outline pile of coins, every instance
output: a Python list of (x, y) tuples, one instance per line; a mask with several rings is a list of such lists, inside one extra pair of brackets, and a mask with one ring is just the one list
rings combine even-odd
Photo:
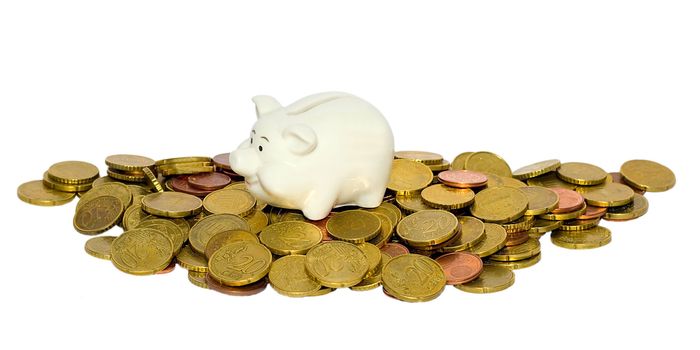
[(385, 295), (407, 302), (428, 301), (440, 296), (447, 284), (470, 293), (489, 293), (503, 290), (514, 284), (516, 269), (527, 268), (541, 262), (541, 237), (550, 232), (553, 245), (571, 249), (597, 248), (611, 243), (611, 231), (599, 224), (601, 220), (622, 221), (638, 218), (649, 210), (645, 192), (666, 191), (675, 185), (675, 176), (666, 166), (647, 160), (632, 160), (624, 163), (618, 172), (609, 173), (594, 165), (577, 162), (562, 163), (555, 159), (538, 162), (513, 171), (504, 159), (490, 152), (463, 152), (450, 163), (437, 153), (417, 151), (396, 152), (384, 202), (376, 208), (343, 207), (334, 209), (327, 218), (315, 221), (307, 220), (300, 211), (277, 208), (256, 199), (229, 165), (227, 152), (213, 157), (181, 157), (156, 161), (137, 155), (117, 155), (106, 157), (107, 176), (100, 178), (97, 166), (73, 160), (52, 165), (42, 179), (20, 185), (17, 192), (20, 200), (37, 205), (62, 205), (80, 195), (72, 225), (80, 234), (97, 235), (119, 225), (125, 230), (118, 236), (98, 235), (85, 241), (85, 252), (97, 258), (111, 260), (116, 269), (138, 276), (172, 272), (177, 264), (188, 271), (188, 279), (193, 285), (232, 295), (251, 295), (263, 291), (268, 284), (278, 293), (292, 297), (320, 296), (342, 287), (364, 292), (381, 286)]

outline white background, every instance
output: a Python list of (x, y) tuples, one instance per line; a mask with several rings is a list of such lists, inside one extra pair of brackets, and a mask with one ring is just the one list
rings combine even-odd
[[(0, 266), (4, 273), (0, 302), (0, 349), (41, 347), (106, 348), (243, 348), (247, 345), (286, 348), (434, 347), (495, 348), (561, 347), (589, 349), (593, 346), (697, 347), (698, 281), (698, 128), (692, 124), (700, 114), (700, 12), (696, 1), (491, 1), (469, 2), (289, 1), (277, 3), (260, 0), (249, 2), (118, 1), (4, 1), (0, 7), (0, 116), (4, 123), (0, 140), (3, 151), (0, 196), (4, 215)], [(415, 149), (439, 152), (449, 160), (462, 151), (490, 150), (503, 156), (514, 168), (545, 159), (591, 162), (615, 172), (626, 159), (653, 159), (674, 169), (678, 185), (667, 193), (649, 193), (650, 213), (635, 222), (602, 224), (612, 229), (613, 243), (597, 250), (575, 251), (555, 247), (543, 236), (542, 261), (534, 267), (517, 271), (516, 284), (506, 291), (489, 295), (469, 295), (449, 286), (435, 302), (411, 304), (390, 300), (378, 289), (368, 292), (338, 291), (320, 298), (290, 299), (269, 289), (255, 297), (231, 297), (195, 287), (188, 282), (184, 268), (162, 276), (136, 277), (119, 272), (108, 262), (89, 257), (82, 249), (87, 237), (74, 231), (71, 222), (75, 203), (50, 209), (28, 205), (15, 198), (20, 183), (38, 178), (54, 162), (71, 159), (91, 161), (104, 171), (103, 157), (116, 153), (142, 154), (156, 159), (188, 155), (213, 155), (231, 150), (247, 135), (255, 117), (251, 96), (269, 93), (286, 105), (306, 95), (327, 90), (347, 91), (367, 99), (383, 112), (393, 128), (397, 150)]]

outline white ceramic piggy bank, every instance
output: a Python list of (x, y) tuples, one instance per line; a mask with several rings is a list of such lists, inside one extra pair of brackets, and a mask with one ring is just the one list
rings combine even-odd
[(387, 122), (380, 112), (367, 102), (350, 94), (339, 92), (326, 92), (306, 97), (286, 107), (281, 106), (274, 98), (267, 96), (257, 96), (253, 98), (258, 118), (251, 131), (250, 136), (230, 156), (230, 163), (233, 170), (244, 177), (248, 189), (259, 199), (275, 206), (291, 209), (300, 209), (308, 219), (317, 220), (325, 218), (334, 207), (349, 205), (375, 207), (382, 203), (388, 181), (394, 154), (393, 134)]

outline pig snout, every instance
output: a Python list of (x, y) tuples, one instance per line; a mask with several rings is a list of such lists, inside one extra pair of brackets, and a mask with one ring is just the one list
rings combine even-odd
[(245, 148), (240, 148), (231, 153), (230, 158), (230, 164), (233, 171), (245, 177), (252, 177), (256, 175), (258, 170), (260, 166), (260, 160), (259, 156), (253, 148), (247, 147)]

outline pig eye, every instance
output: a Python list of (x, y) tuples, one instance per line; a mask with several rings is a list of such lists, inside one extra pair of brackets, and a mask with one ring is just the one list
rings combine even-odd
[(263, 151), (263, 147), (262, 146), (258, 146), (258, 149), (261, 153)]
[(250, 139), (250, 144), (254, 143), (253, 142), (253, 138)]

